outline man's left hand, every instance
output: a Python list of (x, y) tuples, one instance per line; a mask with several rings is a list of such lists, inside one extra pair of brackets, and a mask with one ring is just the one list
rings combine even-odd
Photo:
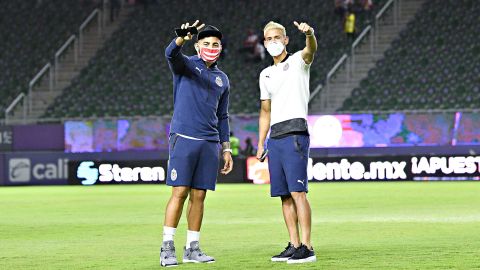
[(294, 21), (294, 25), (303, 33), (307, 35), (312, 35), (314, 31), (313, 28), (306, 23), (302, 22), (303, 23), (299, 23), (296, 21)]
[(223, 170), (222, 168), (221, 173), (225, 175), (231, 172), (233, 168), (233, 161), (230, 151), (229, 153), (228, 151), (223, 153), (224, 165)]

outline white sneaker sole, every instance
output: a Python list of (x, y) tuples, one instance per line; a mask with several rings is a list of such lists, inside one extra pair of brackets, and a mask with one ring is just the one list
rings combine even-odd
[(177, 267), (178, 265), (179, 264), (169, 265), (165, 265), (161, 260), (160, 265), (163, 267)]
[(314, 255), (315, 256), (308, 257), (304, 259), (300, 259), (296, 260), (289, 259), (287, 260), (287, 264), (296, 264), (303, 263), (316, 262), (316, 256)]
[(183, 259), (183, 263), (206, 263), (210, 264), (211, 263), (215, 263), (215, 260), (206, 262), (196, 261), (198, 260)]
[(271, 261), (274, 262), (285, 262), (290, 258), (271, 258)]

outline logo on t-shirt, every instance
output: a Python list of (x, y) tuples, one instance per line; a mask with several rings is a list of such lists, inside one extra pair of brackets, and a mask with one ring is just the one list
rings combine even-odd
[(217, 76), (215, 80), (216, 84), (220, 87), (224, 86), (223, 85), (223, 82), (220, 76)]
[(286, 63), (283, 68), (284, 71), (287, 71), (289, 69), (289, 65), (290, 64)]

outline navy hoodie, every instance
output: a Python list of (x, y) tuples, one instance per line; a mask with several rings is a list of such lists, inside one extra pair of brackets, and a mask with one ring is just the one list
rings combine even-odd
[(192, 56), (188, 57), (181, 53), (181, 47), (176, 44), (174, 39), (168, 46), (164, 52), (173, 75), (174, 111), (171, 124), (170, 133), (177, 133), (193, 137), (210, 141), (223, 142), (228, 142), (230, 132), (228, 118), (229, 91), (230, 85), (227, 75), (218, 68), (215, 62), (209, 69), (203, 60), (197, 56)]

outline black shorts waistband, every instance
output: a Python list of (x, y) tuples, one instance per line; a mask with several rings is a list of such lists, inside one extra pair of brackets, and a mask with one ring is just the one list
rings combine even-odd
[(309, 135), (308, 130), (308, 125), (306, 119), (302, 118), (296, 118), (284, 121), (272, 125), (271, 130), (270, 138), (274, 139), (278, 139), (286, 137), (292, 135)]

